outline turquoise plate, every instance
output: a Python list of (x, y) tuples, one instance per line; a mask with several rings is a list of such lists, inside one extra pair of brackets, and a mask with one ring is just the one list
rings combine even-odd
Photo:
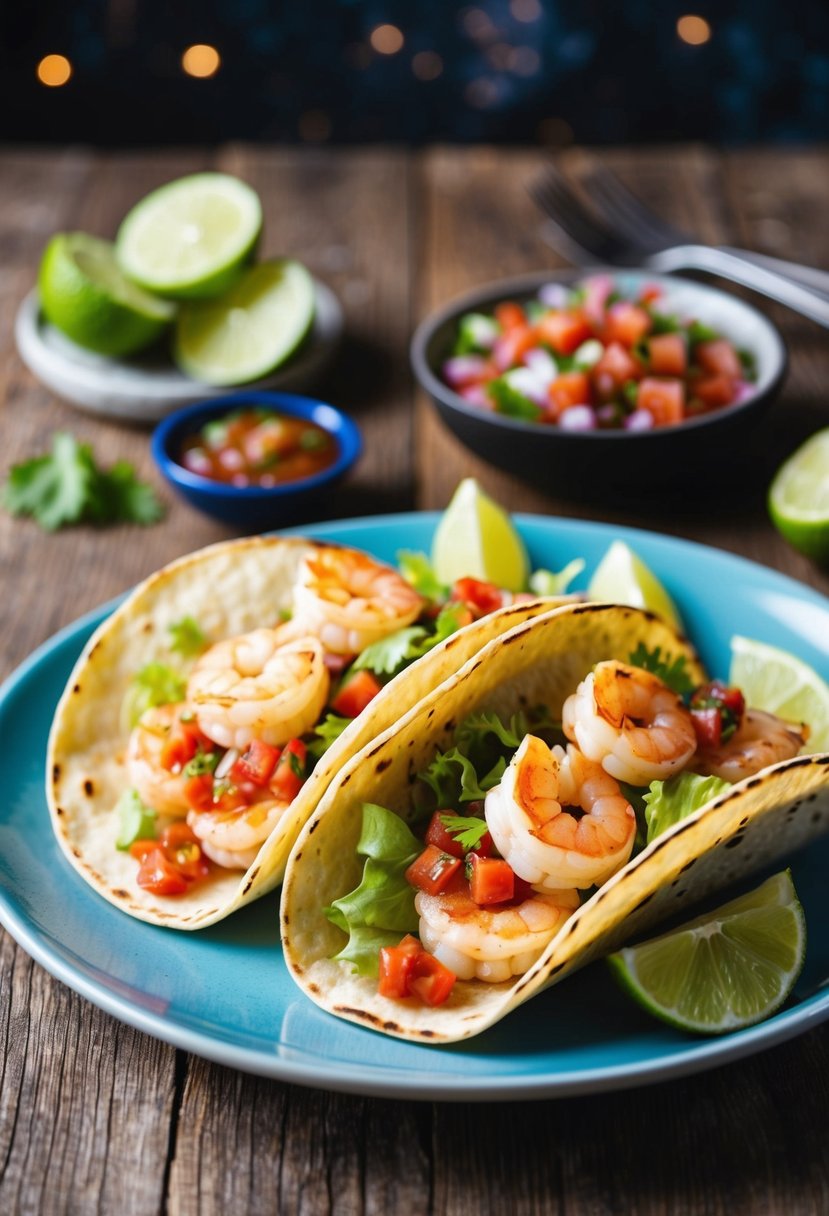
[[(132, 920), (99, 897), (64, 860), (51, 831), (43, 787), (46, 740), (54, 708), (76, 656), (111, 604), (62, 631), (30, 657), (0, 691), (0, 737), (15, 762), (7, 774), (0, 809), (0, 920), (19, 943), (50, 973), (117, 1018), (190, 1052), (254, 1073), (328, 1089), (398, 1097), (459, 1100), (539, 1097), (614, 1089), (666, 1079), (737, 1058), (803, 1032), (829, 1016), (829, 925), (826, 918), (825, 875), (829, 870), (829, 837), (791, 859), (795, 882), (806, 911), (810, 934), (806, 964), (788, 1006), (763, 1024), (713, 1040), (697, 1040), (653, 1021), (619, 992), (601, 963), (589, 968), (517, 1010), (500, 1024), (464, 1044), (433, 1047), (384, 1037), (327, 1015), (302, 996), (286, 972), (279, 946), (276, 893), (197, 935), (173, 932)], [(583, 556), (590, 572), (614, 537), (626, 539), (666, 582), (710, 671), (727, 674), (730, 636), (738, 632), (792, 650), (825, 674), (829, 666), (829, 601), (806, 587), (746, 560), (672, 538), (605, 525), (535, 517), (517, 517), (535, 565), (560, 568), (572, 557)], [(400, 548), (428, 549), (437, 515), (412, 514), (315, 525), (305, 533), (359, 546), (391, 561)]]

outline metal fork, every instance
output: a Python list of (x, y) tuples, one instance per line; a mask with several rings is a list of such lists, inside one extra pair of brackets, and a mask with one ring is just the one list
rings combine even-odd
[(578, 263), (594, 261), (619, 266), (645, 266), (655, 271), (667, 273), (685, 269), (705, 271), (742, 285), (781, 303), (829, 328), (829, 295), (745, 257), (741, 252), (725, 247), (713, 247), (690, 241), (680, 233), (680, 242), (657, 240), (645, 244), (641, 238), (636, 244), (620, 230), (609, 227), (577, 193), (562, 172), (551, 164), (529, 188), (531, 197), (550, 219), (545, 231), (551, 244), (566, 257)]
[[(649, 208), (610, 170), (602, 165), (590, 169), (580, 177), (591, 200), (600, 215), (609, 226), (627, 238), (632, 245), (639, 245), (644, 253), (695, 242), (693, 236), (671, 224)], [(730, 252), (829, 295), (829, 271), (739, 248), (723, 246)]]

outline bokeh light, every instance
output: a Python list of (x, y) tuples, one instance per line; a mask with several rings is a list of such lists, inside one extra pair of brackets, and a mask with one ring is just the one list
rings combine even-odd
[(196, 78), (210, 78), (217, 73), (221, 65), (221, 58), (215, 47), (207, 44), (193, 44), (184, 51), (181, 60), (181, 64), (185, 73)]
[(698, 15), (689, 14), (680, 17), (677, 23), (677, 33), (681, 40), (690, 45), (703, 45), (711, 39), (711, 26), (704, 18)]
[(442, 57), (434, 51), (421, 51), (414, 55), (412, 61), (412, 70), (416, 78), (422, 81), (432, 81), (441, 75), (444, 69), (444, 65)]
[(36, 71), (37, 77), (42, 84), (48, 87), (60, 87), (68, 82), (72, 74), (72, 66), (68, 58), (60, 54), (48, 54), (39, 61)]
[(391, 55), (398, 53), (404, 45), (404, 36), (399, 28), (391, 24), (381, 24), (373, 29), (370, 36), (371, 45), (377, 53)]
[(510, 5), (510, 12), (513, 18), (520, 22), (529, 23), (538, 20), (542, 15), (542, 9), (539, 0), (511, 0)]

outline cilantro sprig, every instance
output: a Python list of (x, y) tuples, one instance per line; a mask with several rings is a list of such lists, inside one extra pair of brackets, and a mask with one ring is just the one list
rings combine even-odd
[(202, 652), (207, 644), (207, 638), (197, 621), (191, 616), (186, 616), (170, 624), (168, 630), (170, 637), (170, 650), (186, 658), (194, 657)]
[(45, 531), (54, 531), (64, 526), (81, 523), (102, 525), (125, 522), (147, 525), (157, 522), (164, 515), (164, 509), (152, 487), (136, 478), (132, 464), (120, 460), (106, 471), (96, 463), (90, 444), (80, 444), (70, 433), (58, 432), (53, 435), (51, 452), (14, 465), (0, 491), (0, 502), (12, 515), (32, 517)]
[(441, 611), (435, 620), (431, 631), (423, 625), (413, 625), (397, 631), (365, 648), (352, 665), (352, 669), (367, 669), (380, 676), (393, 676), (435, 647), (458, 630), (461, 626), (463, 606), (458, 604), (448, 604)]
[(439, 819), (446, 831), (467, 851), (475, 850), (480, 844), (489, 829), (485, 818), (445, 814), (440, 814)]
[(630, 665), (652, 672), (680, 696), (688, 695), (696, 686), (687, 669), (687, 658), (683, 654), (674, 658), (667, 654), (663, 655), (661, 646), (649, 650), (641, 641), (630, 655), (628, 661)]

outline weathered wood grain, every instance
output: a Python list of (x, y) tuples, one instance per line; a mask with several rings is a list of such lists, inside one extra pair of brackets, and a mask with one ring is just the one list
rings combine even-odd
[[(829, 1212), (825, 1130), (829, 1113), (829, 1034), (824, 1027), (764, 1054), (701, 1076), (628, 1093), (524, 1104), (433, 1105), (324, 1094), (245, 1076), (175, 1052), (115, 1022), (57, 984), (0, 933), (0, 1212), (35, 1214), (253, 1213), (486, 1215), (490, 1213), (662, 1216)], [(347, 309), (348, 340), (320, 391), (355, 413), (367, 440), (366, 457), (323, 515), (443, 506), (460, 476), (471, 473), (511, 509), (599, 516), (661, 528), (756, 558), (829, 592), (829, 579), (786, 547), (765, 519), (761, 496), (767, 472), (803, 432), (822, 424), (829, 356), (823, 330), (770, 307), (792, 348), (793, 374), (754, 452), (745, 496), (723, 510), (704, 476), (690, 484), (688, 505), (655, 519), (623, 502), (595, 510), (544, 495), (470, 457), (419, 399), (414, 423), (407, 346), (413, 322), (450, 296), (492, 278), (560, 263), (544, 243), (525, 186), (542, 162), (536, 152), (480, 149), (304, 151), (229, 147), (218, 153), (8, 152), (0, 173), (0, 469), (42, 450), (53, 430), (63, 428), (91, 441), (104, 464), (123, 455), (154, 480), (145, 430), (118, 428), (59, 403), (27, 374), (14, 352), (11, 329), (15, 308), (34, 278), (39, 251), (52, 231), (81, 227), (111, 236), (122, 213), (145, 189), (182, 171), (212, 166), (240, 173), (262, 193), (266, 216), (265, 254), (292, 252), (334, 287)], [(708, 240), (727, 239), (829, 266), (829, 234), (822, 222), (829, 167), (822, 152), (720, 153), (694, 148), (621, 150), (602, 155), (649, 201)], [(5, 593), (0, 599), (0, 676), (54, 630), (176, 555), (230, 533), (169, 498), (169, 515), (156, 529), (70, 530), (52, 537), (0, 513), (0, 555)]]

